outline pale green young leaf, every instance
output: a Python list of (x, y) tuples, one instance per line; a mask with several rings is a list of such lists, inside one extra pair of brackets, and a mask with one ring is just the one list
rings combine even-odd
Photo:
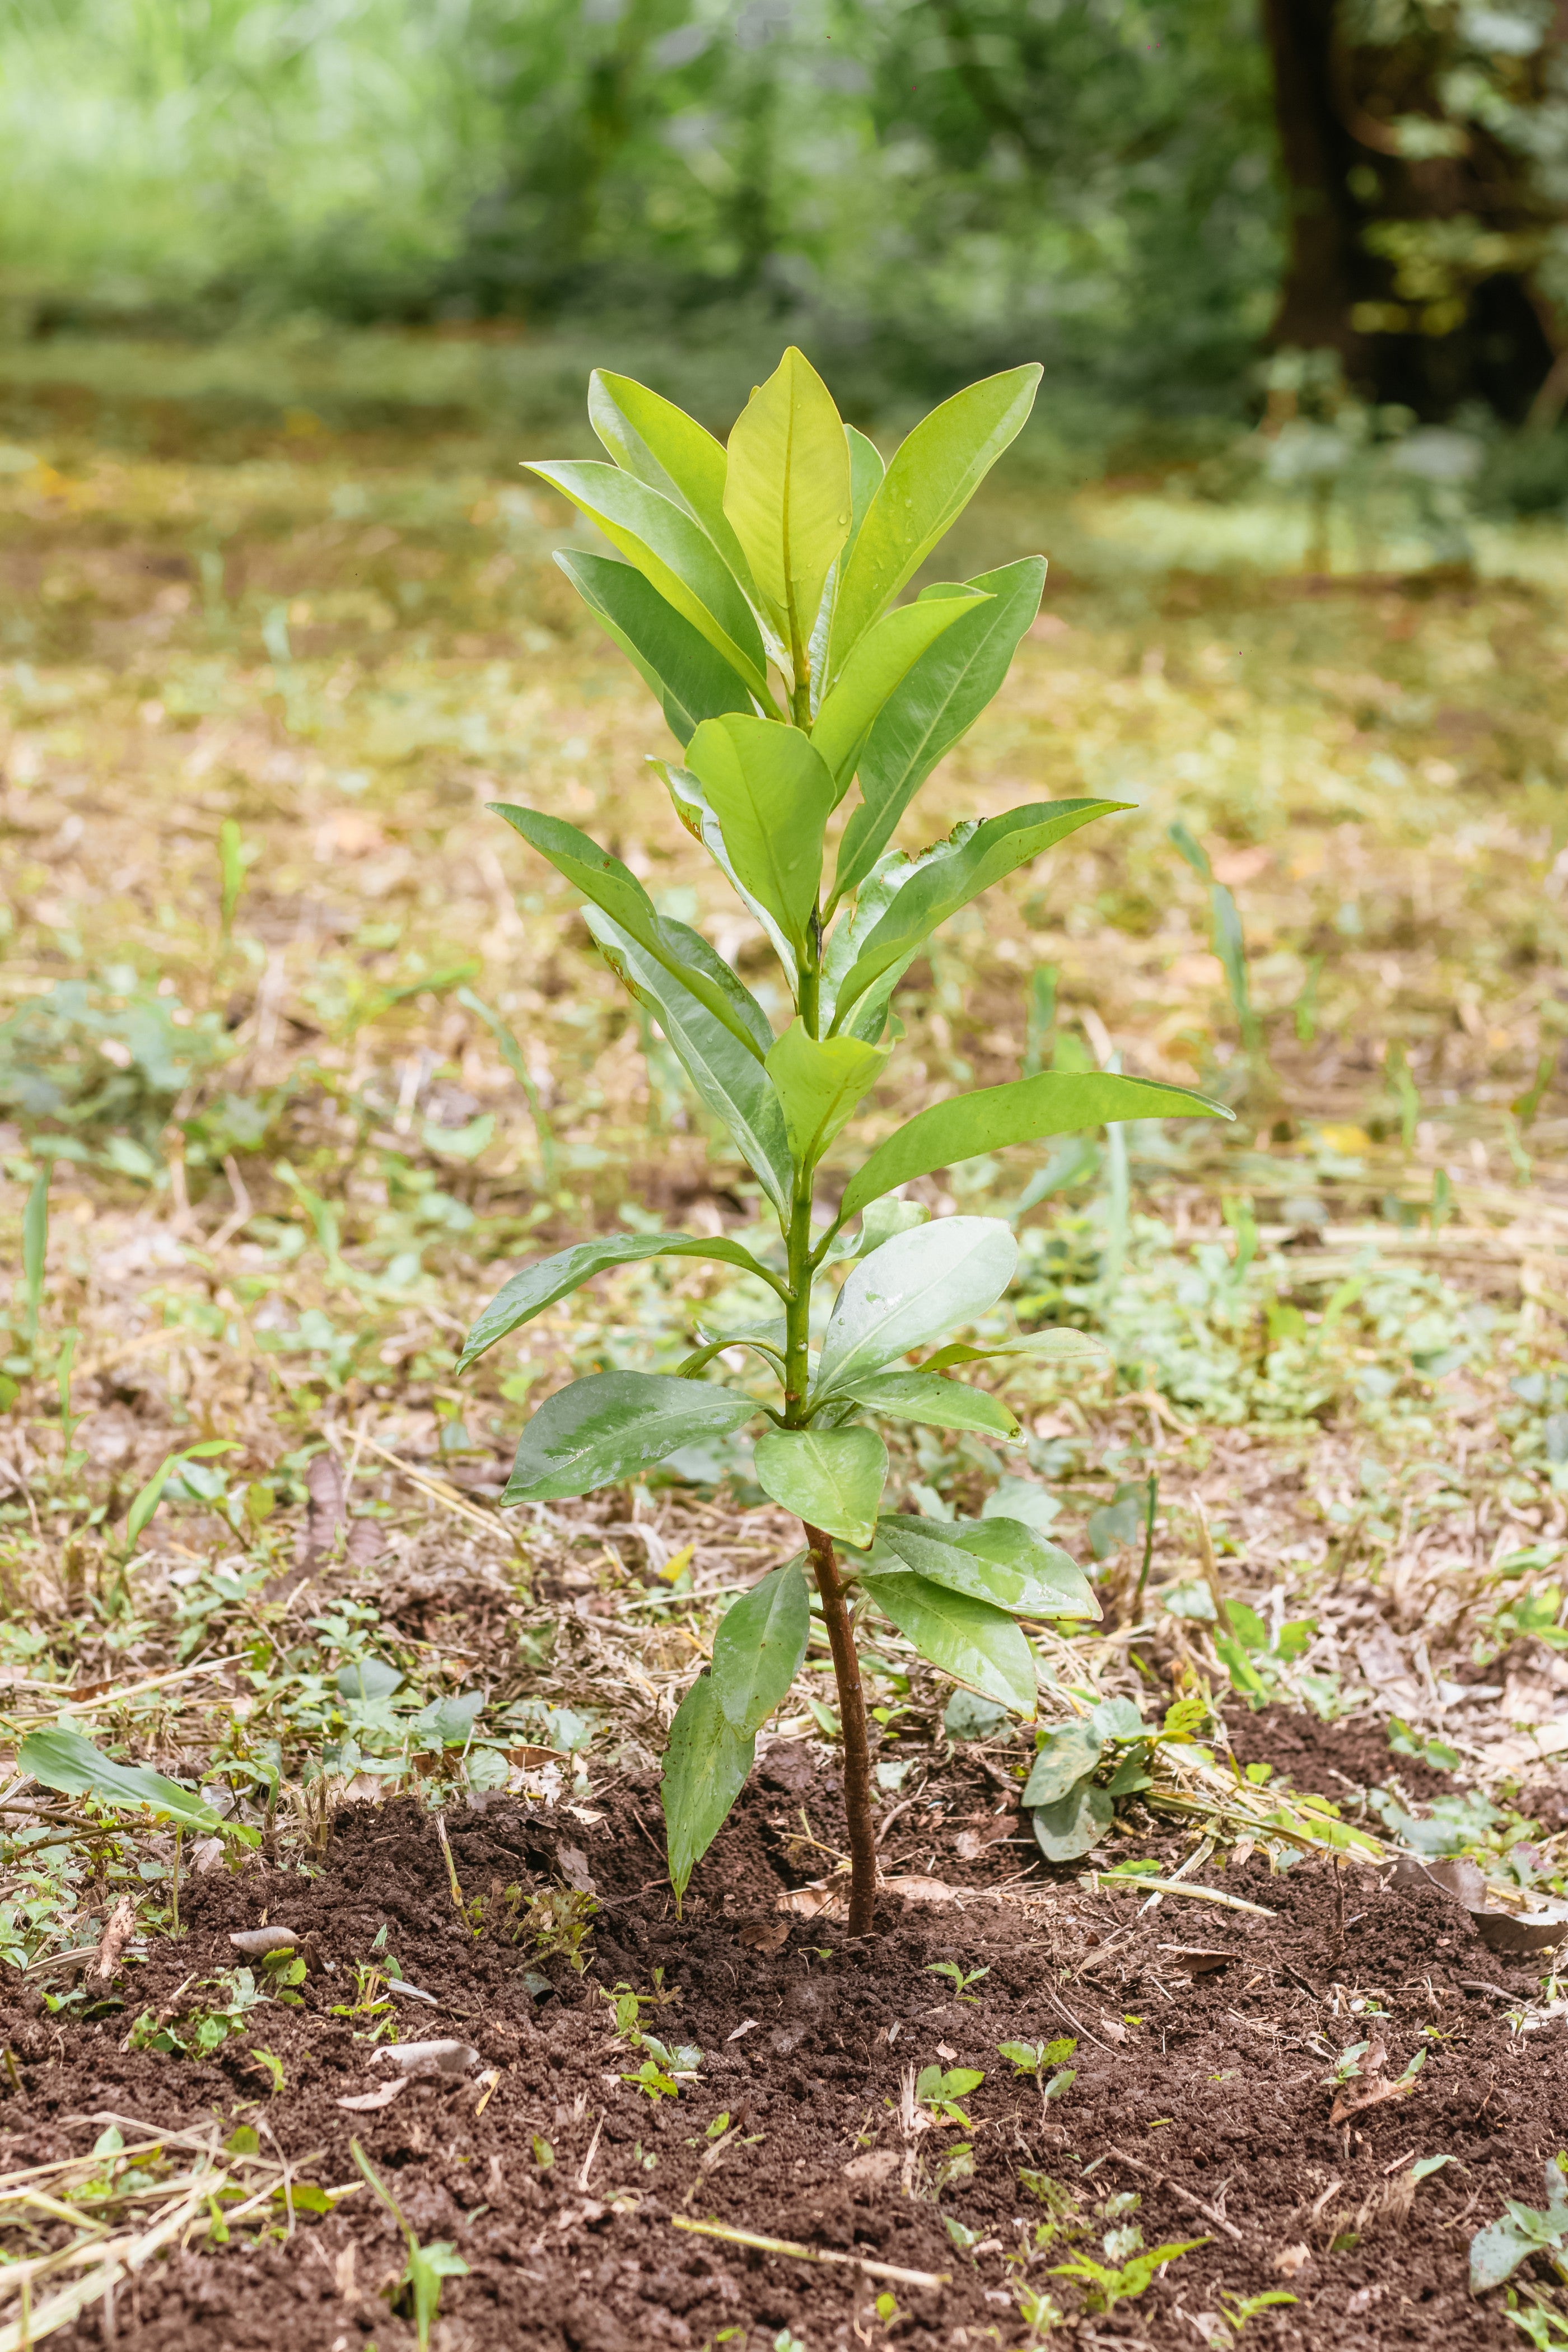
[(770, 1430), (758, 1439), (754, 1454), (754, 1475), (765, 1493), (808, 1525), (857, 1546), (871, 1542), (888, 1466), (886, 1446), (875, 1432), (861, 1425), (833, 1429)]
[(1007, 1438), (1017, 1436), (1019, 1425), (1015, 1415), (997, 1398), (925, 1371), (896, 1371), (884, 1370), (853, 1380), (837, 1392), (871, 1412), (928, 1426), (982, 1432)]
[(783, 1109), (786, 1136), (796, 1166), (813, 1167), (886, 1066), (889, 1052), (851, 1038), (813, 1039), (798, 1017), (771, 1048), (765, 1066)]
[(931, 1372), (984, 1360), (1021, 1360), (1071, 1367), (1105, 1366), (1110, 1360), (1111, 1350), (1099, 1336), (1065, 1326), (1027, 1333), (1002, 1340), (976, 1344), (952, 1342), (924, 1360), (921, 1369)]
[(1042, 369), (1032, 363), (974, 383), (939, 406), (910, 432), (887, 467), (839, 582), (835, 610), (831, 660), (836, 676), (860, 637), (895, 597), (942, 539), (1027, 418)]
[(589, 1375), (550, 1396), (524, 1427), (502, 1503), (579, 1496), (597, 1486), (627, 1479), (685, 1444), (730, 1434), (759, 1411), (752, 1400), (720, 1387), (665, 1375), (616, 1371)]
[(860, 997), (895, 964), (904, 968), (921, 946), (952, 915), (979, 894), (1097, 818), (1131, 805), (1102, 799), (1026, 804), (984, 822), (958, 826), (939, 854), (921, 858), (891, 899), (836, 992), (836, 1019), (841, 1022)]
[(591, 423), (600, 441), (618, 466), (687, 509), (704, 530), (744, 589), (752, 591), (749, 568), (722, 506), (727, 462), (724, 446), (679, 406), (630, 378), (596, 369), (590, 377), (588, 406)]
[(1052, 1804), (1035, 1807), (1029, 1816), (1036, 1841), (1047, 1859), (1058, 1864), (1079, 1860), (1107, 1834), (1114, 1819), (1114, 1802), (1108, 1791), (1086, 1778), (1075, 1783), (1065, 1796)]
[(1053, 1073), (980, 1090), (931, 1106), (898, 1129), (876, 1149), (846, 1190), (840, 1213), (846, 1218), (900, 1184), (966, 1159), (1017, 1144), (1123, 1120), (1188, 1116), (1235, 1117), (1226, 1107), (1187, 1089), (1155, 1081), (1093, 1072), (1074, 1075)]
[(879, 1522), (879, 1534), (884, 1548), (897, 1553), (905, 1565), (932, 1580), (976, 1595), (1013, 1612), (1030, 1616), (1098, 1618), (1103, 1613), (1089, 1584), (1069, 1555), (1020, 1521), (1002, 1517), (947, 1523), (890, 1513)]
[(765, 932), (787, 973), (794, 974), (796, 965), (796, 950), (770, 909), (744, 886), (731, 857), (721, 826), (700, 779), (689, 768), (650, 759), (649, 765), (664, 783), (679, 821), (689, 835), (703, 845), (744, 906)]
[(966, 587), (953, 586), (944, 596), (928, 596), (888, 613), (863, 635), (819, 707), (810, 736), (834, 772), (840, 798), (847, 789), (867, 738), (891, 694), (927, 649), (985, 598)]
[(676, 979), (597, 908), (585, 908), (585, 919), (609, 965), (631, 995), (655, 1016), (704, 1107), (724, 1126), (776, 1209), (786, 1210), (793, 1188), (793, 1169), (781, 1106), (763, 1066)]
[(804, 1661), (810, 1631), (809, 1594), (800, 1556), (765, 1576), (726, 1612), (713, 1636), (712, 1681), (718, 1702), (729, 1724), (742, 1734), (754, 1734), (784, 1699)]
[(741, 1732), (726, 1718), (710, 1674), (705, 1670), (687, 1693), (671, 1723), (663, 1763), (661, 1796), (666, 1822), (668, 1866), (678, 1906), (684, 1895), (692, 1870), (721, 1827), (751, 1769), (755, 1751), (755, 1734)]
[(1036, 1706), (1036, 1675), (1032, 1654), (1021, 1631), (1003, 1610), (910, 1571), (868, 1573), (860, 1580), (873, 1602), (913, 1644), (921, 1656), (950, 1676), (1026, 1717)]
[(986, 1312), (1005, 1292), (1016, 1266), (1017, 1244), (1008, 1226), (999, 1220), (953, 1215), (895, 1236), (869, 1255), (856, 1262), (838, 1294), (824, 1341), (815, 1393), (825, 1396), (840, 1391), (847, 1382), (879, 1370), (945, 1330)]
[(600, 528), (609, 541), (739, 673), (752, 691), (765, 700), (768, 695), (764, 651), (756, 620), (738, 583), (709, 537), (683, 509), (615, 466), (593, 462), (533, 462), (529, 468), (557, 489)]
[(837, 561), (840, 571), (847, 561), (872, 501), (884, 478), (886, 468), (879, 451), (870, 439), (853, 425), (845, 425), (845, 433), (849, 453), (851, 478), (851, 519), (849, 535)]
[(1104, 1744), (1099, 1733), (1088, 1723), (1076, 1721), (1058, 1726), (1043, 1736), (1019, 1803), (1026, 1809), (1055, 1804), (1067, 1797), (1079, 1781), (1099, 1766)]
[(738, 977), (698, 932), (658, 913), (640, 883), (620, 861), (570, 824), (539, 812), (490, 803), (491, 811), (502, 817), (592, 903), (601, 908), (666, 971), (678, 980), (761, 1062), (772, 1045), (773, 1034), (765, 1015)]
[(768, 1281), (773, 1280), (742, 1244), (719, 1236), (711, 1239), (658, 1234), (616, 1234), (579, 1244), (523, 1268), (504, 1285), (470, 1329), (456, 1369), (459, 1375), (497, 1342), (605, 1270), (659, 1256), (704, 1258), (730, 1264)]
[(803, 731), (755, 717), (734, 715), (709, 720), (696, 731), (688, 748), (687, 763), (699, 779), (721, 827), (728, 856), (743, 887), (769, 909), (797, 953), (803, 953), (820, 887), (825, 827), (836, 799), (832, 773)]
[(194, 1446), (169, 1454), (135, 1494), (127, 1512), (125, 1543), (132, 1550), (156, 1511), (169, 1480), (187, 1460), (205, 1460), (238, 1448), (238, 1442), (233, 1439), (203, 1440)]
[[(1026, 558), (966, 583), (986, 594), (988, 603), (970, 605), (916, 662), (892, 693), (871, 730), (858, 764), (861, 803), (848, 818), (839, 846), (832, 902), (859, 888), (888, 845), (899, 821), (931, 772), (991, 701), (1004, 682), (1016, 648), (1037, 614), (1047, 568), (1043, 558)], [(922, 593), (922, 599), (950, 593), (943, 583)]]
[(18, 1771), (63, 1794), (90, 1796), (108, 1807), (149, 1808), (185, 1828), (208, 1835), (226, 1833), (232, 1826), (200, 1797), (150, 1768), (125, 1764), (105, 1755), (81, 1734), (67, 1728), (54, 1727), (30, 1732), (22, 1741), (16, 1759)]
[[(891, 852), (865, 878), (854, 904), (830, 929), (824, 951), (820, 986), (820, 1015), (823, 1025), (831, 1028), (843, 984), (896, 897), (921, 866), (947, 856), (951, 844), (944, 839), (917, 853)], [(903, 962), (889, 966), (878, 985), (867, 992), (845, 1025), (849, 1031), (875, 1042), (883, 1024), (879, 1013), (873, 1031), (863, 1025), (863, 1016), (872, 1004), (884, 1004), (919, 949), (917, 941)]]
[(563, 550), (553, 560), (658, 698), (670, 730), (683, 746), (701, 721), (726, 712), (752, 710), (752, 699), (742, 677), (698, 630), (657, 591), (641, 572), (618, 558)]
[(852, 512), (851, 461), (845, 433), (831, 394), (802, 352), (791, 346), (766, 383), (754, 390), (729, 437), (723, 507), (766, 606), (789, 646), (805, 646), (829, 572), (849, 532)]

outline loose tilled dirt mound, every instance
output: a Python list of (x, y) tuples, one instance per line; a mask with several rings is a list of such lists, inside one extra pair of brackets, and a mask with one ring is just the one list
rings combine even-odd
[[(488, 1906), (477, 1935), (458, 1913), (433, 1823), (407, 1801), (342, 1812), (318, 1875), (253, 1867), (190, 1882), (187, 1934), (124, 1975), (125, 2010), (90, 2024), (48, 2016), (36, 1993), (6, 2004), (5, 2167), (84, 2151), (109, 2114), (168, 2128), (262, 2116), (302, 2176), (333, 2187), (356, 2179), (349, 2140), (358, 2135), (423, 2240), (451, 2240), (470, 2267), (444, 2288), (438, 2352), (617, 2352), (633, 2346), (767, 2347), (786, 2330), (806, 2347), (1026, 2345), (1013, 2285), (1053, 2198), (1093, 2225), (1031, 2255), (1026, 2280), (1079, 2313), (1079, 2291), (1047, 2274), (1079, 2245), (1099, 2257), (1106, 2200), (1136, 2191), (1147, 2242), (1207, 2238), (1130, 2305), (1080, 2322), (1077, 2341), (1199, 2346), (1222, 2297), (1283, 2289), (1299, 2299), (1250, 2320), (1247, 2343), (1364, 2347), (1514, 2345), (1497, 2297), (1477, 2304), (1465, 2283), (1469, 2235), (1511, 2195), (1539, 2203), (1542, 2161), (1568, 2139), (1563, 2023), (1521, 2035), (1507, 2021), (1541, 1969), (1492, 1955), (1438, 1892), (1386, 1890), (1371, 1874), (1308, 1863), (1275, 1876), (1258, 1860), (1196, 1875), (1270, 1911), (1267, 1918), (1170, 1896), (1145, 1912), (1135, 1892), (1093, 1893), (1034, 1861), (975, 1751), (962, 1751), (887, 1828), (897, 1867), (972, 1883), (945, 1905), (885, 1900), (876, 1937), (856, 1946), (826, 1917), (785, 1917), (779, 1895), (813, 1875), (840, 1829), (830, 1768), (800, 1748), (775, 1747), (704, 1863), (679, 1921), (661, 1874), (656, 1790), (623, 1781), (594, 1820), (501, 1801), (447, 1816), (461, 1889)], [(386, 2303), (403, 2256), (392, 2219), (363, 2189), (328, 2215), (300, 2215), (293, 2236), (188, 2243), (53, 2340), (65, 2351), (288, 2345), (290, 2352), (394, 2352), (414, 2339)], [(174, 2006), (184, 1980), (235, 1963), (228, 1933), (271, 1918), (314, 1938), (300, 2008), (268, 2007), (252, 2035), (282, 2061), (286, 2085), (271, 2098), (242, 2038), (205, 2061), (120, 2048), (132, 2018)], [(338, 2006), (384, 1928), (381, 1950), (440, 2006), (402, 2005), (402, 2034), (462, 2036), (500, 2076), (414, 2082), (381, 2108), (341, 2107), (385, 2079)], [(531, 1946), (513, 1941), (505, 1890), (584, 1879), (600, 1899), (586, 1972), (552, 1959), (543, 1992)], [(1384, 1776), (1389, 1759), (1372, 1727), (1326, 1731), (1275, 1712), (1237, 1726), (1237, 1741), (1310, 1786), (1315, 1766)], [(616, 2040), (605, 1989), (653, 1990), (657, 1969), (676, 1998), (643, 2021), (666, 2042), (700, 2045), (700, 2078), (655, 2103), (622, 2079), (641, 2058)], [(1414, 2089), (1331, 2126), (1331, 2059), (1355, 2040), (1387, 2042), (1386, 2082), (1426, 2050)], [(945, 2276), (941, 2286), (910, 2287), (682, 2232), (681, 2215)], [(985, 2071), (959, 2123), (908, 2130), (907, 2070), (936, 2063)], [(1078, 2079), (1047, 2107), (996, 2045), (1071, 2036)], [(1455, 2159), (1408, 2196), (1407, 2165), (1429, 2154)], [(987, 1970), (957, 2000), (933, 1961)]]

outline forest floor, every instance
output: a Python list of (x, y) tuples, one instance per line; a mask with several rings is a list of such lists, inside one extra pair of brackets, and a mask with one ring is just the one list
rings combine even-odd
[[(886, 1887), (874, 1939), (844, 1936), (831, 1676), (820, 1644), (678, 1921), (664, 1880), (655, 1759), (723, 1600), (792, 1548), (738, 1446), (586, 1503), (501, 1512), (497, 1500), (523, 1412), (573, 1371), (672, 1365), (749, 1306), (742, 1285), (665, 1260), (605, 1279), (454, 1381), (462, 1331), (519, 1258), (637, 1220), (745, 1235), (758, 1201), (597, 961), (569, 898), (484, 808), (529, 799), (615, 845), (661, 902), (766, 975), (641, 766), (662, 728), (547, 561), (567, 518), (516, 470), (542, 443), (430, 403), (225, 408), (30, 356), (0, 376), (0, 745), (6, 920), (0, 975), (0, 1216), (16, 1279), (0, 1354), (0, 2347), (271, 2343), (390, 2352), (416, 2339), (399, 2225), (357, 2163), (355, 2139), (418, 2243), (456, 2250), (430, 2339), (439, 2347), (1030, 2346), (1564, 2342), (1543, 2167), (1568, 2140), (1563, 2006), (1549, 1953), (1511, 1957), (1396, 1853), (1471, 1859), (1515, 1906), (1560, 1896), (1568, 1865), (1568, 1415), (1563, 948), (1568, 632), (1546, 533), (1466, 574), (1315, 576), (1241, 564), (1237, 517), (1154, 479), (1047, 492), (1021, 471), (980, 503), (954, 566), (1067, 550), (1003, 698), (925, 792), (914, 839), (1021, 800), (1101, 791), (1137, 806), (990, 898), (902, 992), (911, 1054), (865, 1123), (875, 1133), (951, 1089), (1079, 1056), (1220, 1090), (1238, 1119), (971, 1162), (928, 1199), (1014, 1219), (1022, 1250), (1011, 1315), (1098, 1329), (1115, 1369), (1026, 1394), (1027, 1448), (894, 1436), (893, 1502), (973, 1512), (998, 1492), (1097, 1569), (1106, 1620), (1083, 1639), (1038, 1630), (1042, 1718), (1208, 1695), (1199, 1761), (1159, 1769), (1082, 1864), (1046, 1864), (1017, 1807), (1034, 1736), (976, 1710), (891, 1640), (871, 1660)], [(252, 1842), (183, 1838), (94, 1800), (42, 1799), (14, 1750), (51, 1726), (196, 1785)], [(1470, 2294), (1469, 2242), (1512, 2199), (1542, 2211), (1542, 2246), (1502, 2289)], [(131, 1499), (172, 1453), (211, 1441), (142, 1527)], [(1246, 937), (1246, 994), (1212, 950), (1231, 908)], [(270, 1961), (227, 1938), (270, 1924), (300, 1940)], [(407, 2074), (382, 2051), (458, 2042)], [(1171, 844), (1179, 822), (1211, 860), (1206, 879)]]

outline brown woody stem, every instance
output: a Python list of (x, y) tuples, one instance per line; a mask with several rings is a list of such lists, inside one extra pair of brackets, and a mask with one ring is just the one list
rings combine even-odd
[(864, 1695), (846, 1599), (832, 1540), (825, 1532), (803, 1522), (821, 1601), (835, 1671), (844, 1748), (844, 1793), (851, 1869), (848, 1927), (852, 1937), (872, 1932), (878, 1868), (872, 1803), (872, 1783)]

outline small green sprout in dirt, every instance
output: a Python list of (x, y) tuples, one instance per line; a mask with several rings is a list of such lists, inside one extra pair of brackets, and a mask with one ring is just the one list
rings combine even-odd
[[(998, 2054), (1014, 2064), (1016, 2078), (1034, 2077), (1039, 2090), (1042, 2105), (1065, 2097), (1077, 2079), (1077, 2069), (1064, 2063), (1075, 2054), (1078, 2045), (1075, 2037), (1061, 2037), (1049, 2042), (1010, 2042), (998, 2045)], [(1047, 2079), (1047, 2069), (1058, 2068)]]
[[(169, 2054), (206, 2058), (243, 2031), (247, 2016), (265, 2000), (248, 1969), (237, 1969), (205, 1979), (187, 1979), (158, 2015), (144, 2010), (129, 2031), (126, 2046), (133, 2050), (154, 2050)], [(223, 1995), (183, 2012), (181, 2005), (188, 1992)]]
[(1478, 2295), (1503, 2284), (1534, 2253), (1542, 2257), (1563, 2283), (1568, 2283), (1568, 2153), (1560, 2150), (1544, 2167), (1545, 2210), (1532, 2209), (1515, 2200), (1506, 2200), (1503, 2217), (1479, 2231), (1471, 2241), (1469, 2270), (1470, 2291)]
[(1066, 2315), (1054, 2297), (1022, 2282), (1015, 2284), (1014, 2292), (1020, 2318), (1030, 2330), (1036, 2342), (1064, 2325)]
[(1194, 2315), (1194, 2323), (1204, 2333), (1210, 2352), (1231, 2352), (1250, 2320), (1268, 2307), (1296, 2304), (1299, 2298), (1287, 2292), (1271, 2289), (1243, 2299), (1221, 2291), (1218, 2312)]
[(696, 2080), (703, 2053), (693, 2045), (668, 2046), (652, 2035), (637, 2031), (634, 2045), (647, 2053), (638, 2070), (622, 2074), (621, 2079), (647, 2095), (656, 2104), (660, 2097), (678, 2097), (680, 2084)]
[(407, 2252), (405, 2266), (398, 2286), (396, 2303), (411, 2305), (419, 2352), (427, 2352), (432, 2326), (437, 2312), (443, 2279), (468, 2274), (468, 2266), (449, 2242), (437, 2241), (422, 2247), (399, 2205), (376, 2172), (360, 2141), (351, 2139), (351, 2151), (361, 2174), (394, 2219), (404, 2236)]
[(584, 1948), (599, 1906), (592, 1895), (574, 1888), (557, 1887), (533, 1893), (520, 1920), (515, 1941), (532, 1937), (535, 1957), (542, 1962), (553, 1958), (563, 1958), (575, 1973), (582, 1974), (588, 1956)]
[(967, 1988), (991, 1973), (988, 1965), (966, 1971), (957, 1963), (945, 1959), (926, 1965), (926, 1972), (942, 1975), (952, 1983), (956, 2000), (974, 2004), (978, 1998), (968, 1991)]
[(1101, 2264), (1081, 2252), (1072, 2256), (1067, 2263), (1054, 2266), (1052, 2274), (1074, 2281), (1085, 2289), (1085, 2311), (1094, 2316), (1110, 2313), (1119, 2304), (1138, 2298), (1145, 2292), (1158, 2271), (1165, 2264), (1212, 2242), (1207, 2237), (1143, 2248), (1142, 2230), (1132, 2225), (1108, 2232), (1101, 2244), (1108, 2264)]
[[(889, 846), (922, 783), (997, 693), (1043, 593), (1044, 560), (1030, 558), (897, 602), (1026, 421), (1042, 370), (1019, 366), (961, 391), (913, 428), (890, 460), (841, 418), (821, 377), (791, 348), (721, 445), (669, 402), (626, 377), (594, 373), (589, 415), (611, 463), (540, 462), (531, 468), (604, 532), (615, 552), (562, 552), (561, 569), (658, 698), (681, 756), (652, 762), (680, 824), (700, 842), (779, 962), (758, 994), (701, 931), (661, 909), (629, 866), (559, 817), (513, 805), (496, 810), (576, 893), (605, 959), (751, 1169), (779, 1230), (755, 1252), (735, 1238), (637, 1230), (586, 1239), (515, 1274), (472, 1327), (458, 1370), (605, 1270), (663, 1255), (720, 1263), (747, 1277), (757, 1305), (746, 1327), (705, 1339), (670, 1374), (621, 1369), (587, 1374), (550, 1396), (524, 1426), (504, 1501), (554, 1501), (630, 1481), (685, 1446), (716, 1444), (761, 1421), (752, 1473), (763, 1494), (801, 1520), (805, 1549), (734, 1603), (670, 1727), (662, 1782), (670, 1877), (678, 1901), (750, 1775), (758, 1732), (790, 1692), (806, 1654), (814, 1580), (835, 1673), (850, 1864), (848, 1933), (871, 1931), (877, 1881), (872, 1769), (857, 1633), (868, 1612), (887, 1620), (937, 1669), (1028, 1720), (1037, 1707), (1036, 1662), (1018, 1618), (1095, 1618), (1100, 1605), (1070, 1557), (1013, 1517), (951, 1521), (884, 1511), (887, 1421), (1014, 1438), (1019, 1424), (1000, 1398), (949, 1372), (994, 1360), (1063, 1365), (1096, 1360), (1098, 1344), (1072, 1328), (958, 1342), (1005, 1298), (1019, 1262), (1018, 1236), (1004, 1218), (930, 1214), (903, 1188), (957, 1162), (1126, 1119), (1231, 1115), (1191, 1090), (1110, 1072), (1055, 1070), (931, 1102), (824, 1184), (836, 1140), (887, 1072), (902, 1029), (892, 997), (942, 927), (988, 888), (1126, 803), (1090, 798), (1030, 804), (972, 822), (915, 856)], [(710, 1376), (742, 1350), (748, 1385)]]
[(541, 2171), (552, 2169), (555, 2160), (554, 2151), (552, 2143), (538, 2135), (534, 2135), (531, 2142), (532, 2153), (536, 2166)]
[(1540, 2288), (1527, 2287), (1522, 2291), (1524, 2301), (1513, 2287), (1505, 2289), (1505, 2315), (1538, 2352), (1564, 2352), (1568, 2345), (1568, 2321), (1548, 2303)]
[(945, 2124), (955, 2124), (973, 2130), (972, 2120), (958, 2103), (972, 2093), (985, 2080), (984, 2071), (958, 2066), (945, 2072), (939, 2064), (930, 2064), (921, 2070), (913, 2084), (914, 2102)]

